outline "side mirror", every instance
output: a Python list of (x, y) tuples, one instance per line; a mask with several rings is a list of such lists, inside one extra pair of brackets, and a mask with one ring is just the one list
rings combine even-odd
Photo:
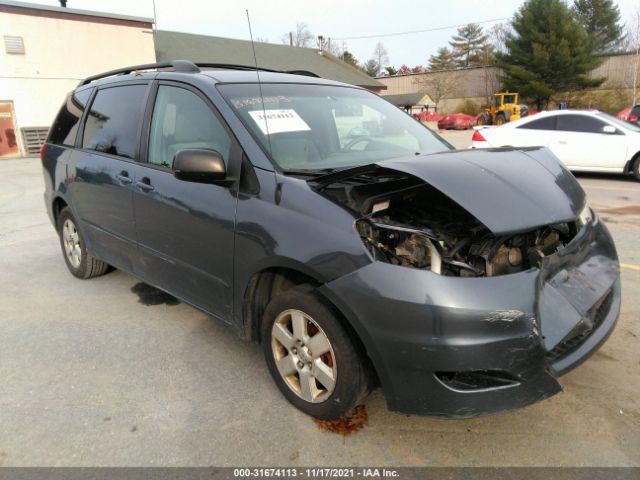
[(615, 134), (617, 133), (617, 129), (614, 127), (609, 125), (605, 125), (607, 126), (602, 127), (602, 133), (609, 134)]
[(226, 167), (221, 154), (215, 150), (201, 149), (184, 149), (178, 151), (174, 157), (173, 163), (174, 175), (176, 179), (187, 181), (201, 183), (227, 183)]

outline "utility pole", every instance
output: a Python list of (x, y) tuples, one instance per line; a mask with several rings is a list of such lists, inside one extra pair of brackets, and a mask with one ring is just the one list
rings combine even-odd
[(293, 33), (291, 32), (289, 32), (289, 38), (290, 46), (293, 46)]

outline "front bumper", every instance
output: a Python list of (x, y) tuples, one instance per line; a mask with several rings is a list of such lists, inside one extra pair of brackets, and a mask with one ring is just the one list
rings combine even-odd
[(595, 216), (562, 251), (546, 258), (540, 268), (505, 276), (482, 278), (445, 277), (425, 271), (376, 262), (321, 287), (321, 291), (346, 315), (363, 342), (379, 376), (390, 409), (408, 413), (453, 417), (467, 417), (503, 411), (527, 405), (548, 397), (562, 390), (556, 377), (581, 363), (603, 343), (611, 332), (619, 315), (621, 295), (617, 254), (611, 237), (605, 226)]

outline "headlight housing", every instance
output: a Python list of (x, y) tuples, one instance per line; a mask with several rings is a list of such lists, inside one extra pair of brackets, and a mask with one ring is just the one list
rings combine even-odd
[(593, 212), (587, 203), (584, 207), (578, 216), (577, 223), (578, 229), (582, 228), (593, 221), (594, 216)]

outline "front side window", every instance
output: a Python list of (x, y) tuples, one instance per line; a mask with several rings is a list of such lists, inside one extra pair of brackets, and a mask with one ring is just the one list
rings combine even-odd
[(570, 132), (591, 133), (601, 133), (603, 127), (607, 124), (597, 119), (587, 115), (559, 115), (557, 119), (557, 130)]
[(227, 165), (231, 146), (231, 139), (221, 122), (202, 99), (194, 93), (183, 88), (161, 85), (158, 90), (151, 125), (148, 162), (154, 164), (172, 168), (175, 155), (179, 150), (188, 149), (205, 149), (218, 151)]
[(89, 88), (81, 91), (75, 91), (69, 94), (64, 104), (54, 122), (49, 137), (48, 142), (57, 145), (74, 146), (79, 125), (82, 116), (93, 89)]
[(556, 120), (556, 116), (549, 116), (551, 117), (546, 117), (530, 121), (518, 127), (520, 129), (545, 130), (555, 130)]
[(84, 131), (82, 147), (84, 148), (127, 158), (135, 158), (138, 145), (138, 134), (144, 111), (144, 107), (147, 85), (126, 85), (103, 89), (98, 91), (88, 113)]
[(227, 84), (218, 87), (241, 119), (283, 170), (303, 170), (307, 171), (348, 168), (389, 159), (444, 151), (452, 149), (451, 145), (393, 105), (371, 93), (360, 89), (336, 86), (301, 84), (262, 84), (262, 93), (256, 84)]

